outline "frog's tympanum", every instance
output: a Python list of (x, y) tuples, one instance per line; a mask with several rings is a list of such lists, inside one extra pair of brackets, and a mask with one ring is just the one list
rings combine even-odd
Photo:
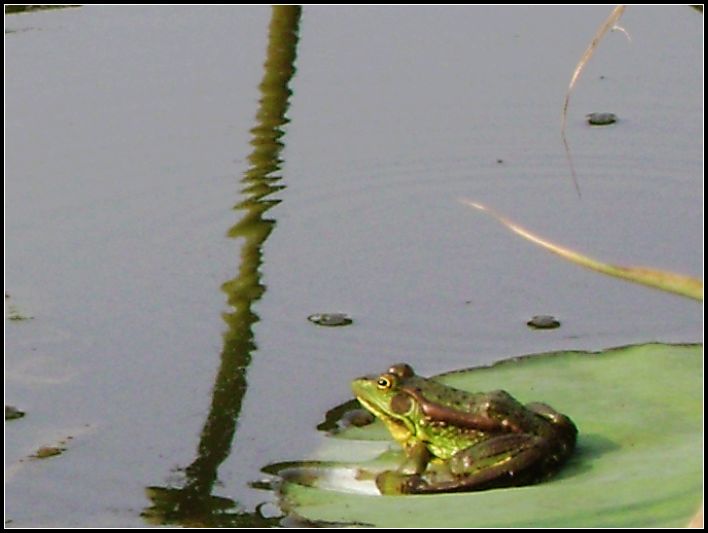
[(543, 403), (522, 404), (503, 390), (475, 393), (459, 390), (416, 375), (408, 364), (397, 364), (381, 375), (358, 378), (352, 384), (355, 395), (363, 406), (383, 421), (394, 438), (404, 448), (407, 459), (396, 471), (384, 471), (377, 476), (376, 483), (382, 494), (415, 494), (481, 490), (536, 483), (555, 473), (572, 452), (576, 443), (577, 428), (569, 418)]

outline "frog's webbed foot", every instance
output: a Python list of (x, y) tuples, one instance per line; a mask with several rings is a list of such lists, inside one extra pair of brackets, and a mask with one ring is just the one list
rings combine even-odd
[(537, 415), (552, 423), (558, 433), (560, 438), (566, 441), (570, 448), (574, 446), (577, 436), (578, 431), (573, 421), (567, 416), (557, 411), (547, 404), (539, 402), (533, 402), (526, 405), (526, 408), (532, 411)]

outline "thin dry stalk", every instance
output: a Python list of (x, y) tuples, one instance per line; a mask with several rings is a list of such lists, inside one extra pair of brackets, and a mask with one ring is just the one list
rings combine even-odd
[(579, 253), (551, 242), (531, 232), (485, 205), (461, 198), (461, 203), (470, 207), (486, 212), (515, 233), (551, 252), (558, 255), (567, 260), (584, 267), (608, 275), (698, 300), (703, 300), (703, 284), (702, 280), (686, 275), (639, 266), (627, 266), (605, 263)]
[(626, 5), (617, 5), (613, 10), (597, 31), (591, 42), (583, 54), (574, 71), (565, 96), (562, 112), (561, 135), (571, 172), (572, 180), (579, 197), (581, 194), (580, 189), (566, 136), (567, 115), (570, 97), (572, 91), (583, 70), (595, 51), (605, 34), (610, 30), (614, 28), (625, 10)]

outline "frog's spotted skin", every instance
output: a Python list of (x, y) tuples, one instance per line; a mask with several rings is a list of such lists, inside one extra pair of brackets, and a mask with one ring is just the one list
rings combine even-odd
[(449, 492), (526, 484), (536, 482), (555, 472), (573, 451), (578, 430), (568, 417), (541, 403), (523, 405), (503, 390), (480, 393), (462, 391), (416, 375), (408, 364), (396, 364), (380, 376), (359, 378), (353, 381), (352, 387), (361, 404), (384, 422), (395, 440), (406, 450), (407, 460), (397, 471), (388, 471), (378, 475), (377, 484), (383, 494)]

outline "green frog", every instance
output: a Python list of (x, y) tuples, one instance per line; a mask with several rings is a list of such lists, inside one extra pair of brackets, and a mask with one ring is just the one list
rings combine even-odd
[(542, 403), (522, 404), (504, 390), (474, 393), (459, 390), (417, 375), (409, 364), (395, 364), (382, 375), (361, 377), (352, 382), (353, 391), (361, 404), (384, 422), (393, 437), (404, 449), (407, 460), (395, 471), (384, 471), (377, 476), (376, 482), (381, 494), (416, 494), (480, 490), (536, 483), (555, 473), (571, 454), (576, 444), (577, 428), (569, 417)]

